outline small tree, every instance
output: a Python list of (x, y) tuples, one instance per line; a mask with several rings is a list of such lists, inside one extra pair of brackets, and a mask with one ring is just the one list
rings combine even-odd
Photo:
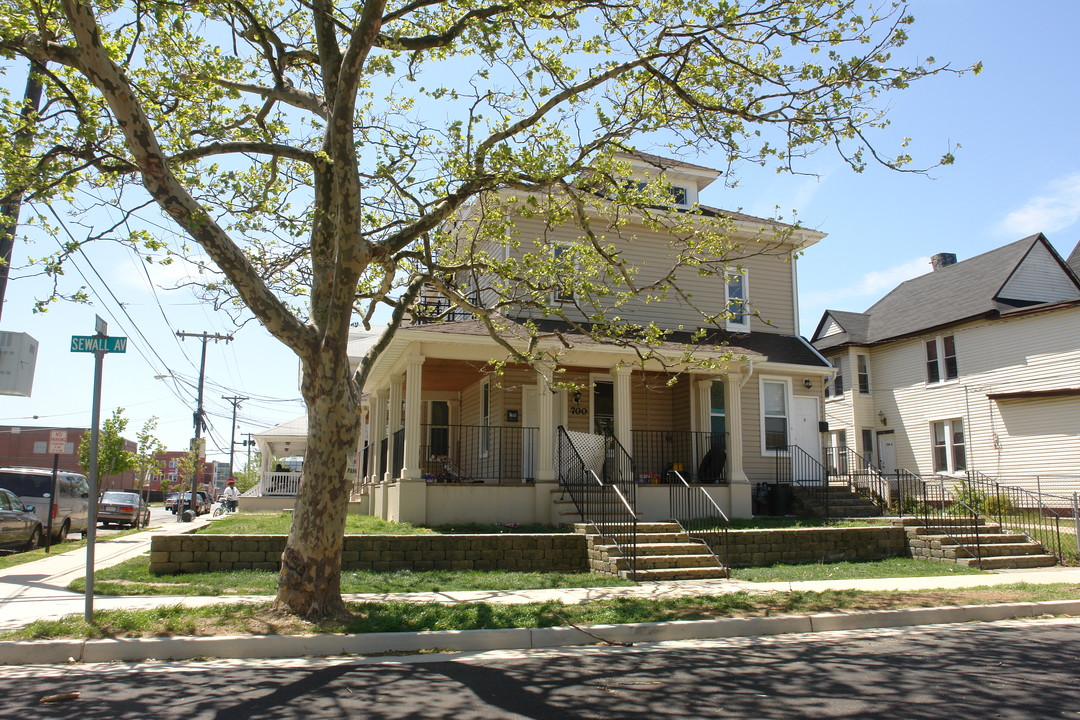
[[(117, 475), (136, 469), (137, 465), (136, 454), (126, 450), (124, 446), (126, 442), (122, 435), (129, 421), (123, 417), (123, 408), (117, 408), (110, 417), (103, 422), (98, 434), (98, 479), (110, 476)], [(87, 432), (82, 435), (78, 450), (80, 466), (88, 473), (91, 465), (91, 433)], [(103, 483), (100, 489), (105, 489)]]
[[(163, 443), (154, 435), (159, 419), (154, 415), (146, 421), (137, 435), (138, 448), (135, 455), (136, 483), (136, 489), (144, 495), (149, 501), (149, 480), (151, 476), (160, 473), (162, 469), (162, 464), (159, 457), (166, 449)], [(163, 494), (165, 490), (163, 481), (162, 488)]]

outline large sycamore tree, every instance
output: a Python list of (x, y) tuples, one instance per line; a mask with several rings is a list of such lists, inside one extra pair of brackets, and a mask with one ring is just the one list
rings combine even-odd
[[(912, 170), (906, 151), (884, 152), (869, 137), (884, 125), (879, 96), (926, 76), (954, 70), (929, 58), (909, 67), (892, 60), (912, 21), (902, 3), (864, 1), (584, 0), (140, 0), (2, 0), (0, 47), (9, 78), (31, 66), (45, 88), (39, 111), (26, 113), (19, 96), (5, 98), (3, 153), (3, 202), (23, 201), (23, 223), (48, 221), (47, 203), (64, 199), (73, 214), (108, 204), (113, 224), (68, 242), (63, 251), (40, 259), (47, 271), (59, 275), (65, 255), (96, 237), (126, 243), (149, 259), (163, 252), (198, 254), (216, 274), (202, 289), (209, 301), (255, 319), (300, 358), (309, 423), (305, 476), (283, 560), (277, 607), (313, 618), (342, 612), (339, 559), (346, 509), (346, 454), (358, 435), (361, 392), (373, 362), (422, 298), (481, 318), (512, 359), (530, 361), (539, 357), (535, 326), (507, 320), (525, 307), (547, 312), (552, 290), (572, 286), (583, 330), (646, 345), (662, 338), (655, 328), (634, 328), (611, 310), (635, 296), (648, 301), (677, 297), (680, 271), (714, 274), (742, 253), (723, 217), (671, 220), (672, 213), (653, 212), (666, 195), (659, 181), (644, 186), (626, 181), (626, 153), (637, 146), (692, 160), (705, 148), (731, 169), (746, 161), (798, 172), (801, 157), (829, 146), (857, 171), (870, 162)], [(643, 217), (667, 229), (675, 246), (670, 267), (645, 279), (623, 264), (613, 237)], [(523, 215), (579, 228), (583, 244), (568, 258), (514, 232), (513, 217)], [(387, 323), (388, 331), (355, 370), (346, 355), (350, 326)], [(116, 212), (145, 215), (154, 207), (188, 240), (172, 246)], [(518, 246), (519, 253), (492, 252), (499, 246)], [(717, 309), (701, 308), (707, 319), (719, 318)]]

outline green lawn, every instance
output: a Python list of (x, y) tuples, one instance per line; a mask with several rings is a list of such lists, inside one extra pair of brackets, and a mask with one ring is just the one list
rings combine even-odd
[[(278, 512), (280, 513), (235, 513), (218, 519), (199, 529), (198, 533), (211, 534), (256, 534), (287, 535), (291, 527), (292, 513)], [(408, 523), (399, 523), (386, 521), (373, 516), (348, 514), (346, 518), (345, 534), (410, 534), (431, 533), (433, 530), (414, 526)]]
[(411, 603), (349, 603), (350, 618), (314, 624), (271, 612), (268, 604), (224, 604), (195, 608), (172, 606), (140, 611), (97, 611), (94, 625), (87, 625), (79, 614), (59, 620), (37, 621), (22, 629), (0, 635), (0, 640), (28, 640), (50, 638), (144, 637), (190, 635), (355, 633), (506, 628), (534, 628), (574, 624), (634, 623), (827, 612), (1010, 602), (1027, 602), (1080, 598), (1080, 589), (1075, 585), (1019, 585), (912, 593), (875, 593), (852, 591), (792, 592), (763, 595), (747, 593), (672, 599), (621, 598), (571, 605), (554, 602), (508, 605), (472, 603), (450, 605)]
[(876, 561), (820, 563), (789, 565), (778, 564), (766, 567), (733, 568), (732, 572), (735, 579), (751, 582), (783, 582), (821, 580), (862, 579), (987, 574), (981, 570), (951, 563), (905, 558), (890, 558)]
[[(635, 585), (630, 581), (613, 576), (584, 573), (562, 573), (483, 571), (364, 572), (342, 572), (341, 587), (343, 593), (429, 592), (471, 590), (508, 590), (583, 587), (611, 587)], [(181, 574), (177, 575), (154, 575), (150, 573), (148, 555), (142, 555), (109, 568), (98, 570), (95, 574), (95, 591), (102, 594), (123, 595), (272, 595), (277, 592), (278, 572), (248, 570)], [(68, 588), (76, 593), (84, 590), (84, 579), (80, 578), (69, 584)]]

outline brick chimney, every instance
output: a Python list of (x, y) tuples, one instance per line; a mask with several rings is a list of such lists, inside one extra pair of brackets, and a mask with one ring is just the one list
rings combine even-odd
[(957, 257), (955, 253), (939, 253), (932, 256), (930, 260), (933, 270), (937, 270), (950, 265), (956, 264), (957, 260)]

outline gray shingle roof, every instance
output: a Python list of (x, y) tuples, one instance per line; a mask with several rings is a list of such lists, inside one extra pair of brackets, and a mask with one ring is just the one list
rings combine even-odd
[[(827, 310), (815, 334), (814, 347), (822, 350), (846, 344), (871, 344), (922, 332), (984, 315), (1005, 312), (1015, 309), (1016, 305), (997, 301), (996, 296), (1020, 263), (1036, 244), (1042, 243), (1056, 256), (1047, 239), (1040, 233), (1022, 239), (963, 261), (933, 271), (902, 283), (863, 313), (849, 313)], [(831, 316), (845, 329), (844, 333), (818, 338), (827, 316)]]

